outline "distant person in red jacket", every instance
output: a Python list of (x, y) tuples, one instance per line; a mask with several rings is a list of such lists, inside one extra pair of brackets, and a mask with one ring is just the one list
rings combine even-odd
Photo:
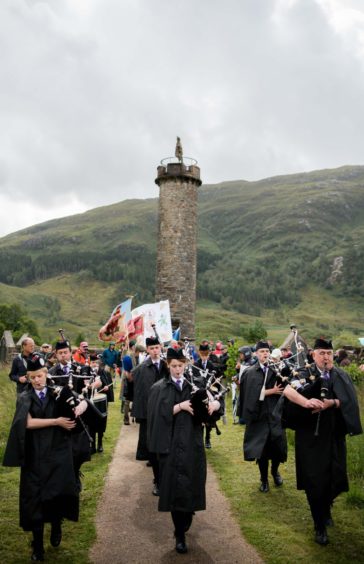
[(81, 342), (79, 347), (75, 352), (73, 355), (73, 360), (77, 363), (83, 365), (84, 365), (89, 362), (88, 361), (89, 352), (88, 351), (88, 343), (86, 342)]

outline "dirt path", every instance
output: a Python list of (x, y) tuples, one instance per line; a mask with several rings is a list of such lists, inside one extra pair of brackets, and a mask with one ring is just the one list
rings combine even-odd
[(180, 555), (175, 552), (172, 521), (169, 513), (161, 513), (157, 511), (158, 498), (152, 496), (152, 472), (143, 462), (135, 460), (138, 426), (134, 424), (128, 427), (122, 427), (112, 462), (109, 469), (103, 494), (98, 508), (96, 521), (97, 531), (97, 540), (90, 552), (90, 558), (93, 563), (126, 564), (151, 563), (156, 564), (191, 563), (198, 564), (225, 563), (262, 563), (261, 559), (252, 547), (242, 538), (239, 527), (233, 518), (227, 501), (218, 488), (217, 478), (208, 466), (207, 492), (207, 511), (196, 512), (191, 529), (186, 536), (188, 554)]

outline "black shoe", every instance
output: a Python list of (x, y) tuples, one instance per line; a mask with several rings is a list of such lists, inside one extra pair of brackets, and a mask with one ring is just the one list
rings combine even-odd
[(277, 486), (278, 487), (283, 485), (283, 480), (278, 471), (276, 474), (272, 474), (275, 486)]
[(50, 542), (53, 547), (57, 547), (60, 545), (62, 538), (62, 534), (61, 523), (57, 522), (58, 523), (52, 523), (51, 529)]
[(210, 441), (206, 441), (205, 444), (205, 448), (210, 449), (212, 448)]
[(265, 493), (269, 492), (269, 485), (268, 481), (264, 482), (262, 480), (261, 484), (260, 489), (259, 487), (260, 492)]
[(130, 425), (130, 421), (128, 420), (129, 421), (124, 420), (124, 425)]
[(31, 556), (31, 561), (44, 561), (44, 550), (33, 550), (33, 552)]
[(187, 553), (187, 546), (185, 542), (185, 539), (180, 537), (176, 537), (176, 547), (175, 545), (176, 552), (182, 554)]
[(315, 532), (315, 542), (323, 546), (327, 545), (329, 541), (326, 530), (325, 528), (321, 529), (316, 529)]
[(146, 464), (147, 467), (152, 467), (152, 464), (149, 460)]
[(154, 485), (152, 492), (153, 495), (156, 496), (160, 496), (160, 491), (158, 486), (156, 485)]
[(102, 444), (98, 446), (97, 451), (97, 452), (102, 453), (104, 449), (103, 448)]

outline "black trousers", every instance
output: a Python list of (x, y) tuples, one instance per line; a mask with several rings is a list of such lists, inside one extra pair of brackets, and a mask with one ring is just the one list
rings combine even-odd
[(184, 541), (185, 533), (190, 527), (192, 523), (193, 516), (193, 512), (172, 511), (171, 514), (175, 529), (175, 537)]
[(321, 531), (325, 528), (327, 521), (331, 516), (330, 507), (331, 509), (332, 500), (324, 495), (319, 496), (315, 495), (308, 491), (305, 491), (306, 495), (310, 508), (315, 527), (317, 530)]
[[(260, 472), (262, 482), (267, 482), (268, 480), (268, 474), (269, 458), (265, 456), (263, 456), (258, 460), (258, 464)], [(273, 476), (277, 474), (280, 461), (278, 458), (272, 458), (271, 461), (271, 472)]]
[(136, 460), (150, 460), (150, 455), (147, 446), (147, 419), (139, 419), (139, 435), (137, 448), (136, 455)]

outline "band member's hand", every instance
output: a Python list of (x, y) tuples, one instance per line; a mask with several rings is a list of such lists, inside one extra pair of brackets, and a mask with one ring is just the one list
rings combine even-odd
[(58, 426), (59, 426), (65, 429), (66, 430), (70, 431), (75, 427), (76, 423), (76, 422), (68, 418), (64, 417), (58, 417), (56, 420)]
[(88, 406), (87, 402), (84, 400), (83, 400), (75, 407), (74, 412), (76, 417), (78, 417), (83, 414), (86, 410)]
[(284, 388), (282, 384), (279, 384), (279, 385), (276, 383), (273, 388), (265, 390), (265, 396), (269, 395), (282, 394), (284, 390)]
[(218, 400), (214, 400), (211, 402), (209, 402), (208, 407), (208, 414), (211, 415), (216, 411), (218, 411), (219, 410), (221, 406), (219, 401)]
[(103, 389), (104, 391), (108, 391), (109, 390), (109, 386), (104, 386)]
[(335, 407), (335, 401), (332, 399), (327, 399), (325, 398), (322, 403), (322, 407), (313, 410), (313, 413), (317, 413), (320, 411), (326, 410), (326, 409)]
[(192, 415), (194, 415), (194, 414), (191, 402), (188, 400), (184, 401), (179, 404), (180, 409), (188, 412)]
[(28, 379), (27, 381), (27, 376), (23, 375), (25, 376), (20, 376), (18, 379), (19, 382), (23, 384), (27, 383)]
[(306, 400), (305, 408), (314, 410), (313, 413), (316, 413), (322, 409), (324, 404), (323, 403), (322, 401), (316, 398), (312, 398)]

